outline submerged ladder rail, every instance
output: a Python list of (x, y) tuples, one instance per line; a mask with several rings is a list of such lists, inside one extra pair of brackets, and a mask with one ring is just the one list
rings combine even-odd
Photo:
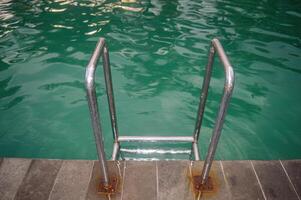
[(110, 113), (111, 125), (114, 141), (112, 156), (112, 160), (116, 160), (119, 152), (120, 152), (120, 142), (135, 142), (133, 141), (155, 142), (161, 141), (166, 142), (190, 142), (192, 145), (192, 150), (195, 160), (200, 160), (200, 157), (198, 147), (198, 142), (209, 88), (215, 54), (216, 51), (224, 68), (225, 74), (225, 81), (223, 93), (212, 135), (209, 147), (207, 153), (201, 176), (201, 184), (205, 184), (208, 180), (209, 174), (214, 157), (224, 121), (225, 116), (233, 90), (234, 84), (234, 74), (233, 69), (225, 53), (223, 48), (218, 39), (213, 39), (211, 42), (205, 76), (203, 82), (195, 127), (194, 132), (192, 136), (119, 136), (117, 125), (116, 109), (115, 107), (111, 73), (109, 56), (109, 52), (104, 38), (100, 38), (97, 44), (92, 56), (86, 69), (85, 79), (87, 96), (93, 131), (95, 139), (97, 152), (100, 164), (100, 169), (103, 175), (103, 183), (105, 187), (105, 190), (109, 188), (110, 184), (107, 162), (105, 156), (102, 131), (100, 121), (100, 116), (98, 108), (97, 98), (95, 88), (95, 73), (100, 55), (103, 59), (103, 67), (105, 79), (106, 90)]

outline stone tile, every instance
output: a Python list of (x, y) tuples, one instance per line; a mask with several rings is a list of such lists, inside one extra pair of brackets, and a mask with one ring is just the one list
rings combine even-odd
[(192, 200), (195, 199), (190, 186), (189, 175), (189, 166), (190, 162), (188, 161), (158, 161), (157, 163), (158, 177), (158, 200), (175, 199), (188, 200)]
[[(100, 166), (98, 161), (95, 161), (94, 164), (92, 173), (91, 178), (87, 192), (86, 199), (89, 200), (107, 200), (108, 198), (107, 196), (98, 193), (98, 188), (100, 181), (101, 180), (103, 176), (101, 172), (100, 171)], [(118, 177), (119, 182), (117, 190), (116, 194), (110, 195), (110, 199), (113, 200), (121, 199), (122, 185), (123, 181), (124, 163), (123, 161), (108, 161), (108, 165), (110, 176), (111, 177)]]
[(301, 196), (301, 160), (284, 160), (286, 161), (282, 161), (283, 165), (291, 180), (293, 185), (294, 185), (295, 189), (299, 196), (300, 198)]
[(228, 183), (229, 187), (232, 197), (230, 197), (234, 200), (238, 199), (236, 200), (264, 199), (264, 197), (257, 179), (251, 164), (249, 161), (223, 161), (222, 163), (227, 183)]
[(279, 161), (252, 161), (253, 164), (255, 169), (258, 176), (264, 192), (267, 199), (280, 200), (288, 199), (289, 200), (298, 200), (298, 198), (291, 185)]
[[(111, 176), (121, 176), (118, 192), (108, 198), (97, 193), (97, 188), (101, 178), (98, 162), (92, 161), (71, 161), (49, 160), (11, 159), (0, 159), (0, 200), (21, 199), (40, 200), (47, 199), (51, 200), (58, 199), (74, 199), (105, 200), (109, 199), (114, 200), (134, 200), (138, 199), (149, 200), (165, 200), (173, 199), (194, 200), (194, 194), (191, 183), (191, 174), (198, 175), (201, 173), (203, 162), (193, 162), (193, 166), (189, 169), (190, 161), (167, 161), (149, 162), (135, 161), (119, 162), (109, 161), (109, 168)], [(297, 195), (301, 189), (301, 160), (290, 160), (288, 161), (282, 161), (283, 165), (278, 161), (252, 161), (255, 171), (254, 171), (250, 161), (214, 161), (210, 175), (213, 177), (215, 189), (212, 193), (204, 193), (201, 199), (209, 200), (228, 199), (264, 199), (263, 195), (259, 185), (259, 182), (262, 186), (266, 199), (287, 199), (291, 200), (298, 199)], [(283, 167), (292, 181), (289, 181)], [(255, 170), (260, 181), (256, 179)], [(294, 191), (293, 185), (297, 191)]]
[(156, 200), (157, 198), (157, 185), (156, 166), (156, 162), (150, 161), (144, 161), (146, 162), (140, 161), (126, 161), (126, 164), (124, 180), (123, 193), (122, 200)]
[(14, 198), (21, 183), (25, 176), (30, 165), (31, 161), (30, 159), (24, 159), (6, 158), (8, 159), (3, 159), (1, 164), (0, 167), (0, 199), (3, 200), (9, 200), (14, 199)]
[[(209, 175), (212, 179), (214, 188), (213, 191), (208, 192), (204, 192), (201, 199), (216, 200), (228, 200), (232, 199), (231, 194), (227, 180), (226, 180), (223, 172), (222, 163), (221, 161), (214, 161), (212, 165), (210, 175)], [(197, 162), (193, 162), (192, 170), (192, 174), (195, 175), (201, 175), (201, 174), (203, 167), (203, 161), (195, 161)]]
[(49, 200), (66, 200), (73, 199), (84, 200), (86, 195), (87, 190), (90, 179), (91, 174), (93, 165), (93, 161), (73, 161), (69, 160), (69, 161), (65, 160), (62, 165), (58, 173), (52, 190), (50, 194)]
[(33, 160), (27, 173), (23, 181), (20, 186), (15, 198), (15, 200), (44, 200), (48, 199), (49, 194), (52, 189), (56, 176), (61, 166), (62, 162), (61, 160)]

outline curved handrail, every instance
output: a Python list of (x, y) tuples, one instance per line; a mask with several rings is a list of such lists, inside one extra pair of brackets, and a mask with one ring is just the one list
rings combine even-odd
[(100, 116), (98, 110), (98, 106), (95, 88), (95, 73), (100, 56), (102, 55), (104, 72), (106, 85), (106, 90), (107, 94), (112, 127), (113, 135), (115, 142), (115, 146), (119, 147), (118, 138), (118, 134), (116, 113), (113, 91), (111, 75), (110, 65), (108, 48), (107, 47), (104, 38), (100, 38), (98, 42), (91, 58), (86, 68), (85, 81), (87, 95), (90, 113), (92, 121), (93, 132), (95, 137), (96, 145), (98, 156), (100, 163), (100, 167), (104, 177), (104, 185), (109, 185), (108, 169), (105, 156), (101, 125), (100, 122)]
[[(104, 177), (104, 185), (109, 186), (108, 168), (105, 157), (103, 140), (97, 101), (95, 86), (95, 73), (99, 58), (102, 54), (103, 62), (103, 67), (106, 85), (106, 89), (109, 106), (114, 142), (112, 160), (115, 160), (120, 147), (119, 142), (123, 139), (129, 140), (138, 139), (135, 137), (119, 137), (117, 126), (116, 110), (115, 108), (113, 91), (109, 56), (109, 52), (104, 38), (100, 38), (97, 44), (92, 56), (86, 69), (85, 81), (89, 107), (92, 121), (93, 132), (95, 137), (97, 150), (101, 171)], [(207, 98), (214, 60), (215, 53), (217, 52), (225, 71), (225, 81), (223, 94), (210, 143), (201, 176), (201, 184), (205, 184), (208, 180), (209, 174), (220, 136), (225, 116), (227, 110), (234, 86), (234, 71), (222, 46), (218, 39), (214, 38), (211, 42), (206, 70), (202, 88), (196, 124), (193, 137), (188, 137), (192, 142), (195, 155), (195, 160), (199, 160), (198, 146), (197, 144), (200, 132), (206, 102)], [(155, 139), (151, 137), (142, 138), (140, 136), (139, 140)], [(168, 138), (168, 140), (174, 140), (178, 138), (173, 136), (172, 139)], [(160, 140), (165, 140), (167, 139), (161, 136)], [(183, 140), (183, 137), (178, 140)]]
[(225, 88), (227, 93), (232, 93), (234, 87), (235, 79), (234, 71), (232, 65), (231, 65), (227, 56), (221, 44), (217, 38), (214, 38), (212, 41), (212, 45), (214, 46), (218, 53), (218, 55), (224, 67), (225, 75)]
[(203, 118), (204, 111), (207, 98), (214, 60), (215, 53), (216, 51), (222, 64), (224, 68), (225, 76), (225, 80), (223, 94), (215, 124), (207, 154), (202, 172), (201, 179), (201, 184), (205, 184), (208, 178), (212, 163), (220, 136), (225, 116), (227, 110), (234, 86), (234, 82), (235, 78), (233, 69), (225, 52), (221, 44), (218, 39), (214, 38), (211, 42), (211, 44), (209, 52), (208, 61), (206, 68), (205, 76), (203, 82), (202, 90), (198, 112), (197, 119), (194, 132), (194, 142), (197, 143), (199, 138), (200, 130)]

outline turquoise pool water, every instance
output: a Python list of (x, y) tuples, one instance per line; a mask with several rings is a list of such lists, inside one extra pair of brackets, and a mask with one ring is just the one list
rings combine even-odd
[[(301, 12), (301, 2), (296, 0), (283, 1), (223, 0), (214, 1), (182, 0), (142, 0), (129, 4), (112, 1), (77, 1), (73, 0), (37, 1), (16, 1), (6, 0), (0, 2), (0, 157), (31, 157), (95, 159), (96, 154), (84, 88), (84, 79), (85, 67), (89, 59), (99, 37), (105, 37), (110, 49), (112, 70), (119, 128), (122, 135), (189, 135), (193, 132), (202, 79), (210, 40), (214, 37), (219, 38), (229, 56), (236, 73), (236, 84), (217, 154), (217, 159), (286, 159), (301, 158)], [(220, 99), (224, 77), (220, 66), (214, 69), (201, 137), (202, 155), (207, 147)], [(102, 74), (100, 69), (97, 74), (98, 91), (107, 155), (111, 152), (112, 137)], [(121, 6), (136, 7), (135, 12)]]

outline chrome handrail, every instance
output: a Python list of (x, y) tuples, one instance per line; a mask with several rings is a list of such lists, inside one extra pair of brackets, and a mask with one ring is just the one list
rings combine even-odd
[(109, 186), (109, 173), (105, 156), (102, 132), (101, 127), (94, 81), (95, 77), (95, 73), (99, 58), (102, 54), (103, 62), (103, 67), (105, 79), (106, 90), (108, 101), (110, 114), (111, 124), (114, 140), (112, 160), (116, 160), (118, 154), (120, 150), (120, 142), (131, 141), (144, 141), (148, 142), (153, 141), (162, 141), (191, 142), (195, 160), (200, 160), (198, 148), (198, 141), (204, 113), (212, 71), (215, 53), (216, 51), (223, 65), (225, 73), (225, 79), (224, 90), (214, 128), (201, 176), (201, 184), (205, 184), (208, 179), (211, 167), (214, 157), (224, 121), (225, 116), (234, 85), (234, 71), (225, 53), (223, 48), (218, 39), (213, 39), (211, 42), (205, 76), (203, 81), (196, 123), (193, 136), (170, 136), (166, 137), (160, 136), (119, 136), (117, 125), (116, 108), (115, 110), (114, 98), (108, 49), (104, 38), (100, 38), (97, 44), (92, 56), (86, 69), (86, 74), (85, 79), (87, 96), (92, 122), (93, 132), (95, 137), (97, 150), (101, 171), (104, 177), (104, 185)]
[(201, 91), (200, 101), (195, 129), (194, 134), (195, 142), (197, 142), (199, 138), (200, 130), (202, 123), (203, 116), (205, 108), (212, 71), (214, 60), (215, 52), (217, 52), (220, 60), (223, 64), (225, 75), (225, 80), (223, 94), (220, 105), (218, 113), (216, 120), (207, 154), (203, 168), (201, 178), (201, 184), (205, 184), (208, 179), (211, 167), (216, 150), (217, 146), (221, 133), (222, 128), (224, 121), (225, 115), (227, 110), (234, 86), (234, 78), (235, 78), (233, 69), (223, 48), (219, 40), (215, 38), (211, 42), (210, 50), (209, 51), (208, 62), (206, 68), (205, 76), (203, 80), (202, 93)]
[(103, 67), (105, 78), (105, 82), (110, 114), (111, 124), (113, 133), (114, 141), (114, 151), (119, 148), (117, 123), (116, 112), (114, 101), (114, 96), (113, 91), (111, 74), (109, 56), (109, 52), (104, 38), (100, 38), (98, 42), (91, 58), (90, 59), (89, 63), (86, 68), (85, 80), (87, 96), (90, 112), (90, 114), (92, 121), (93, 132), (95, 137), (96, 147), (100, 164), (101, 171), (104, 177), (104, 185), (109, 185), (109, 181), (108, 170), (107, 164), (105, 156), (103, 140), (102, 131), (100, 122), (100, 118), (95, 88), (95, 73), (97, 66), (99, 58), (102, 54), (103, 62)]

